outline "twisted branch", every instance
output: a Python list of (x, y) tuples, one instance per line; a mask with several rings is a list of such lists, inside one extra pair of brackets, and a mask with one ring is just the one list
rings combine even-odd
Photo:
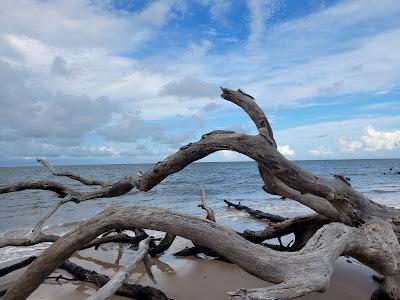
[[(26, 297), (36, 289), (38, 285), (77, 250), (82, 244), (86, 244), (101, 234), (112, 229), (121, 229), (137, 227), (164, 231), (190, 239), (195, 243), (219, 253), (248, 272), (264, 280), (280, 284), (275, 289), (302, 281), (308, 283), (307, 288), (300, 286), (296, 291), (295, 297), (311, 291), (320, 290), (327, 286), (336, 258), (342, 254), (351, 255), (384, 275), (393, 276), (399, 272), (400, 247), (389, 223), (377, 220), (364, 225), (359, 228), (349, 227), (340, 223), (332, 223), (320, 228), (301, 251), (284, 254), (259, 245), (250, 243), (235, 232), (213, 222), (159, 208), (130, 206), (130, 207), (109, 208), (64, 236), (55, 243), (33, 262), (27, 270), (8, 290), (4, 299), (21, 299)], [(289, 289), (284, 296), (266, 299), (285, 299), (294, 297), (293, 291)], [(273, 290), (268, 288), (271, 295)]]

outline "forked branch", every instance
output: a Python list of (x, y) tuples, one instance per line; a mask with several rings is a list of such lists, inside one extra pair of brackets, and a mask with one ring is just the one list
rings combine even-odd
[[(112, 183), (91, 181), (69, 172), (62, 172), (50, 166), (47, 161), (40, 160), (55, 176), (66, 176), (85, 184), (101, 185), (99, 189), (88, 192), (80, 192), (56, 182), (48, 181), (25, 181), (0, 188), (0, 194), (30, 189), (50, 190), (64, 199), (55, 205), (36, 225), (33, 236), (35, 241), (40, 238), (44, 239), (40, 229), (48, 217), (66, 201), (81, 202), (99, 198), (118, 197), (135, 188), (141, 191), (148, 191), (172, 174), (176, 173), (192, 163), (220, 150), (232, 150), (247, 156), (256, 161), (266, 192), (292, 199), (314, 210), (317, 214), (286, 220), (269, 226), (265, 231), (253, 233), (245, 232), (243, 236), (259, 240), (282, 236), (286, 231), (295, 233), (297, 242), (291, 248), (295, 252), (283, 253), (249, 242), (240, 235), (213, 222), (157, 208), (133, 207), (108, 209), (58, 240), (40, 256), (8, 290), (5, 299), (20, 299), (27, 296), (58, 266), (83, 245), (87, 245), (103, 233), (116, 229), (148, 228), (167, 232), (168, 242), (177, 235), (190, 239), (197, 245), (211, 250), (230, 260), (257, 277), (278, 284), (262, 290), (240, 290), (230, 295), (247, 299), (284, 299), (296, 297), (309, 292), (323, 290), (328, 284), (335, 259), (342, 254), (351, 255), (385, 276), (384, 291), (394, 299), (400, 298), (399, 245), (396, 234), (400, 235), (400, 211), (374, 202), (355, 190), (343, 176), (326, 179), (310, 174), (288, 160), (278, 151), (271, 127), (264, 113), (251, 96), (240, 90), (235, 91), (222, 88), (222, 98), (239, 106), (248, 114), (258, 129), (258, 135), (241, 134), (230, 131), (216, 131), (203, 135), (199, 141), (181, 147), (177, 152), (158, 163), (144, 173), (132, 174)], [(204, 198), (200, 206), (205, 209), (210, 220), (216, 219), (207, 208)]]
[[(129, 207), (110, 208), (80, 226), (57, 241), (32, 263), (25, 273), (10, 287), (4, 297), (8, 300), (25, 298), (37, 288), (43, 280), (74, 253), (82, 244), (86, 244), (101, 234), (112, 229), (139, 228), (145, 228), (164, 231), (187, 238), (220, 254), (238, 265), (248, 272), (262, 279), (285, 286), (300, 281), (310, 283), (307, 287), (301, 285), (296, 291), (295, 297), (309, 292), (326, 288), (332, 273), (334, 263), (337, 257), (343, 254), (351, 255), (386, 276), (393, 276), (399, 273), (399, 265), (400, 249), (397, 239), (392, 230), (390, 224), (380, 221), (372, 222), (356, 228), (337, 223), (328, 224), (321, 228), (308, 242), (304, 248), (297, 252), (287, 253), (278, 252), (259, 245), (250, 243), (235, 232), (213, 222), (159, 208), (129, 206)], [(287, 299), (295, 296), (289, 293), (282, 296), (265, 299)], [(251, 296), (248, 291), (246, 295), (247, 299), (259, 299)]]
[(139, 243), (139, 248), (136, 253), (135, 257), (127, 262), (127, 264), (122, 267), (112, 278), (109, 282), (102, 287), (93, 295), (88, 298), (88, 300), (103, 300), (110, 299), (123, 284), (124, 282), (132, 273), (141, 260), (143, 260), (148, 251), (149, 247), (150, 237), (148, 237)]
[(80, 182), (85, 185), (99, 185), (103, 187), (105, 187), (111, 185), (111, 183), (106, 181), (97, 180), (84, 178), (79, 175), (66, 170), (67, 171), (62, 171), (57, 169), (51, 165), (49, 163), (47, 160), (41, 158), (37, 158), (37, 161), (48, 169), (50, 173), (51, 173), (55, 176), (61, 176), (68, 177), (79, 182)]

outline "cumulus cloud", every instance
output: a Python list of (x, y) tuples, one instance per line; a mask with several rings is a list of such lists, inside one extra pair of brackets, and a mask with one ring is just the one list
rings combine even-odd
[(370, 125), (365, 130), (365, 134), (361, 138), (365, 145), (365, 150), (369, 151), (386, 150), (392, 150), (400, 147), (400, 130), (388, 131), (379, 131)]
[(291, 149), (289, 145), (284, 145), (282, 146), (278, 146), (278, 150), (282, 155), (287, 156), (293, 156), (295, 153), (296, 152), (292, 149)]
[[(225, 24), (216, 23), (240, 3), (225, 0), (188, 2), (179, 0), (149, 1), (142, 4), (108, 1), (43, 1), (5, 0), (0, 2), (0, 99), (2, 107), (0, 114), (0, 132), (2, 155), (18, 152), (22, 156), (40, 152), (52, 154), (73, 152), (90, 155), (122, 155), (121, 145), (134, 150), (137, 143), (149, 143), (157, 149), (166, 145), (173, 147), (197, 137), (196, 129), (201, 126), (202, 120), (191, 120), (189, 126), (171, 122), (179, 114), (186, 118), (199, 113), (207, 116), (208, 129), (221, 128), (223, 118), (237, 117), (224, 108), (224, 103), (213, 103), (219, 94), (218, 85), (243, 88), (253, 95), (261, 105), (280, 105), (285, 109), (325, 104), (326, 96), (368, 93), (383, 97), (400, 85), (399, 26), (396, 17), (400, 11), (399, 1), (393, 0), (340, 1), (305, 15), (273, 20), (280, 1), (247, 1), (249, 13), (237, 16), (230, 21), (248, 28), (248, 37), (243, 30), (238, 33)], [(299, 127), (277, 133), (282, 139), (278, 144), (295, 146), (297, 157), (312, 156), (311, 148), (317, 156), (345, 153), (347, 158), (363, 151), (369, 157), (389, 150), (392, 156), (398, 155), (397, 136), (393, 126), (399, 120), (392, 116), (374, 122), (369, 118), (314, 124), (304, 130)], [(187, 18), (197, 13), (194, 7), (200, 2), (207, 7), (211, 20), (204, 19), (204, 25), (193, 35)], [(365, 110), (389, 109), (388, 105), (367, 104)], [(222, 43), (225, 38), (232, 41), (247, 40), (247, 45)], [(361, 131), (369, 125), (373, 126), (371, 130)], [(340, 97), (345, 103), (348, 97)]]
[(204, 81), (200, 79), (195, 75), (191, 74), (185, 76), (179, 80), (170, 82), (164, 86), (161, 92), (161, 95), (171, 96), (175, 96), (183, 100), (187, 98), (214, 98), (219, 94), (219, 89), (217, 85)]
[(340, 150), (344, 152), (354, 152), (358, 150), (366, 151), (371, 152), (375, 152), (379, 150), (391, 150), (400, 149), (400, 130), (386, 131), (380, 131), (376, 129), (371, 125), (369, 125), (364, 129), (364, 133), (359, 140), (348, 141), (344, 139), (339, 139)]

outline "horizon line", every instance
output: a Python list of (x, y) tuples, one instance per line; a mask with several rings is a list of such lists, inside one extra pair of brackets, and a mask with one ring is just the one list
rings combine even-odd
[[(98, 163), (66, 164), (62, 164), (52, 163), (52, 165), (61, 166), (88, 166), (111, 165), (153, 165), (158, 162), (133, 162), (131, 163)], [(400, 158), (335, 158), (329, 159), (293, 159), (295, 160), (287, 159), (292, 162), (313, 161), (338, 161), (349, 160), (347, 161), (354, 160), (396, 160), (400, 159)], [(256, 162), (253, 160), (237, 160), (233, 161), (196, 161), (191, 163), (241, 163)], [(21, 167), (43, 167), (39, 164), (23, 164), (17, 165), (0, 165), (0, 168)]]

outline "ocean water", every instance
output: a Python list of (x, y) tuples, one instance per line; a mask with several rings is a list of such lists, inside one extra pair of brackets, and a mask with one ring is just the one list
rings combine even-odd
[[(250, 229), (261, 229), (265, 223), (249, 218), (247, 214), (228, 207), (222, 200), (226, 199), (268, 212), (285, 216), (293, 216), (312, 212), (307, 207), (290, 200), (282, 200), (277, 196), (269, 195), (262, 190), (262, 182), (255, 162), (234, 162), (230, 163), (194, 163), (177, 173), (169, 177), (149, 192), (132, 191), (122, 197), (92, 200), (78, 204), (68, 203), (59, 209), (47, 222), (47, 228), (57, 228), (62, 231), (72, 227), (76, 221), (84, 220), (91, 217), (112, 205), (138, 205), (157, 206), (199, 216), (206, 214), (197, 207), (200, 199), (199, 184), (205, 188), (209, 206), (215, 211), (217, 222), (237, 230)], [(366, 194), (372, 199), (389, 206), (400, 208), (400, 174), (400, 159), (388, 160), (347, 160), (315, 161), (295, 161), (294, 163), (318, 176), (331, 177), (335, 174), (341, 173), (350, 178), (353, 187)], [(0, 195), (0, 237), (16, 233), (27, 232), (35, 223), (58, 199), (52, 192), (31, 190)], [(78, 190), (90, 190), (96, 187), (87, 187), (67, 178), (53, 176), (42, 166), (35, 167), (11, 167), (0, 168), (0, 186), (23, 180), (46, 179), (58, 181)], [(129, 174), (147, 170), (152, 164), (136, 164), (129, 165), (57, 166), (61, 169), (67, 169), (86, 177), (113, 181)], [(59, 224), (70, 224), (65, 226)]]

